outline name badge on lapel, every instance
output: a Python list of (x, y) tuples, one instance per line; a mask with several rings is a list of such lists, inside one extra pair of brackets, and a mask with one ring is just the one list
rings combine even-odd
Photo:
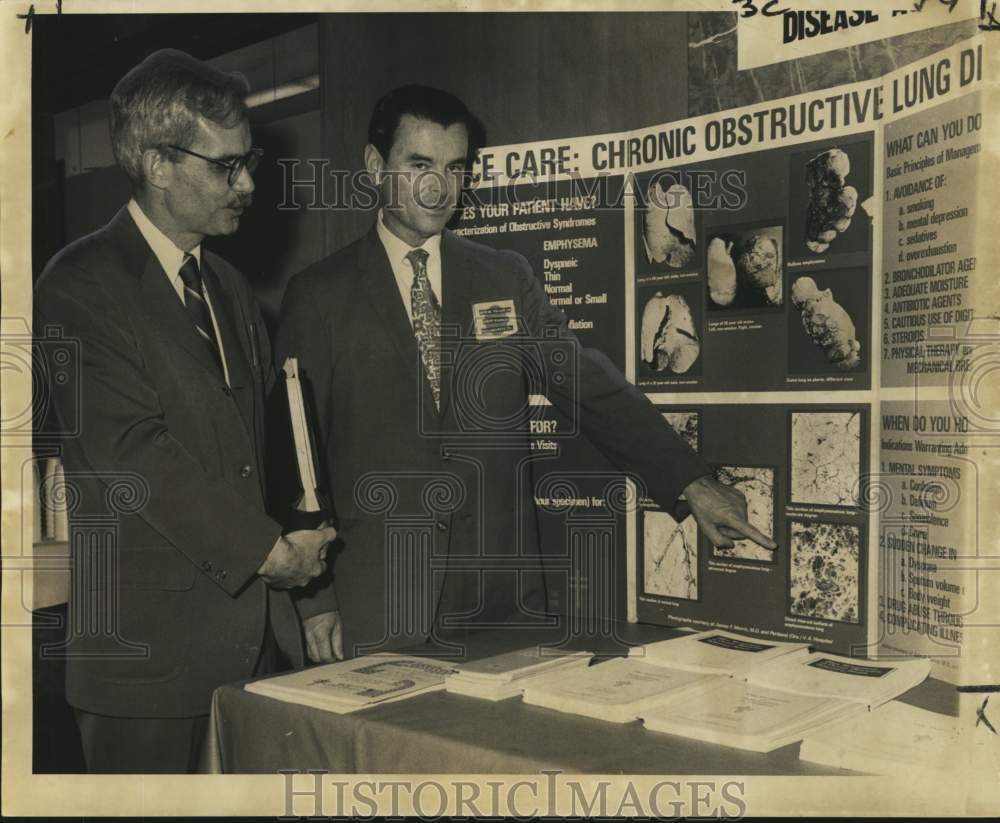
[(476, 303), (472, 305), (473, 313), (475, 334), (478, 341), (484, 341), (500, 339), (513, 335), (517, 332), (517, 319), (515, 305), (512, 299)]

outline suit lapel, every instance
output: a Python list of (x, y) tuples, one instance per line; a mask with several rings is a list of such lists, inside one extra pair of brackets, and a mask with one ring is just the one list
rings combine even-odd
[[(475, 251), (476, 247), (462, 240), (448, 230), (442, 236), (442, 335), (450, 334), (452, 340), (461, 342), (461, 347), (452, 347), (467, 355), (474, 350), (482, 357), (481, 347), (502, 345), (502, 338), (480, 340), (476, 332), (474, 314), (476, 304), (488, 305), (497, 301), (510, 301), (514, 303), (515, 319), (522, 310), (508, 280), (493, 275)], [(441, 415), (448, 413), (453, 405), (453, 386), (467, 384), (466, 375), (454, 376), (454, 369), (461, 366), (454, 357), (445, 360), (442, 369), (442, 392)], [(473, 370), (481, 374), (483, 360), (478, 360), (479, 365)], [(520, 327), (516, 334), (524, 333)], [(503, 357), (509, 357), (509, 350)]]
[[(221, 383), (222, 379), (218, 365), (205, 341), (197, 332), (192, 320), (152, 250), (149, 249), (141, 271), (141, 293), (150, 323), (161, 330), (162, 334), (171, 344), (175, 344), (204, 368), (216, 375)], [(139, 235), (144, 246), (149, 247)]]
[[(169, 346), (174, 346), (192, 359), (221, 385), (223, 381), (218, 364), (206, 343), (196, 330), (192, 320), (155, 255), (129, 214), (127, 208), (122, 208), (109, 225), (109, 239), (122, 253), (127, 270), (138, 273), (141, 299), (149, 324), (158, 330)], [(243, 391), (234, 391), (240, 413), (249, 434), (252, 429), (250, 410), (252, 382), (246, 366), (245, 345), (232, 318), (232, 312), (239, 309), (229, 288), (213, 273), (205, 278), (222, 339), (233, 388), (242, 387)]]
[(471, 310), (467, 296), (467, 284), (475, 277), (470, 268), (470, 262), (448, 232), (444, 232), (441, 243), (442, 267), (442, 342), (446, 351), (450, 346), (452, 357), (443, 357), (441, 369), (441, 404), (440, 413), (442, 417), (448, 412), (452, 403), (455, 359), (460, 353), (461, 341), (467, 337), (471, 321)]
[(248, 436), (253, 432), (252, 412), (254, 381), (248, 365), (251, 360), (247, 326), (241, 321), (242, 313), (235, 296), (225, 279), (218, 274), (218, 267), (212, 268), (203, 249), (202, 260), (202, 273), (218, 326), (230, 379), (230, 385)]
[(416, 382), (416, 387), (424, 412), (424, 421), (434, 421), (438, 416), (425, 374), (411, 323), (404, 307), (399, 289), (384, 247), (374, 227), (364, 239), (359, 249), (359, 267), (366, 292), (387, 336), (403, 362), (405, 374), (412, 375)]
[(383, 324), (384, 330), (408, 368), (420, 358), (408, 316), (402, 303), (401, 296), (385, 250), (373, 228), (366, 237), (359, 250), (359, 268), (362, 273), (362, 280), (373, 308)]

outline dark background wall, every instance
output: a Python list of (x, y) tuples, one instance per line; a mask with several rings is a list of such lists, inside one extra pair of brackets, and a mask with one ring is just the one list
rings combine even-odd
[[(460, 96), (484, 121), (490, 146), (625, 130), (683, 118), (687, 113), (686, 13), (519, 13), (515, 14), (365, 14), (325, 15), (320, 19), (323, 143), (327, 155), (338, 168), (359, 169), (372, 104), (385, 92), (403, 83), (416, 82), (445, 88)], [(326, 219), (326, 243), (332, 250), (357, 237), (371, 221), (371, 215), (354, 212), (330, 212)]]

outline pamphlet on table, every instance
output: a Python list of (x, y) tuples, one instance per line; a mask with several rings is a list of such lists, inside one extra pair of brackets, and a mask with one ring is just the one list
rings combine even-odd
[(668, 705), (648, 708), (641, 716), (648, 729), (758, 752), (767, 752), (796, 741), (827, 724), (854, 715), (866, 714), (922, 682), (930, 671), (927, 660), (896, 660), (884, 663), (816, 653), (805, 656), (790, 656), (749, 672), (745, 678), (724, 680)]
[(443, 689), (446, 677), (457, 670), (457, 666), (426, 658), (389, 654), (377, 654), (319, 666), (246, 684), (247, 691), (275, 699), (339, 713), (346, 713)]
[(533, 681), (524, 689), (524, 703), (619, 723), (635, 721), (646, 709), (674, 700), (692, 691), (698, 691), (759, 666), (766, 666), (786, 656), (808, 654), (805, 644), (770, 642), (766, 643), (720, 631), (709, 631), (632, 648), (628, 656), (593, 665), (583, 671), (557, 672)]
[[(933, 712), (893, 700), (870, 714), (857, 715), (807, 735), (801, 743), (799, 759), (819, 764), (873, 774), (914, 775), (935, 778), (947, 773), (968, 775), (978, 769), (995, 781), (1000, 766), (1000, 736), (982, 722), (969, 722), (969, 718)], [(974, 695), (977, 704), (988, 703), (988, 695)]]
[(538, 646), (515, 650), (463, 664), (461, 670), (447, 677), (445, 683), (447, 692), (494, 701), (521, 695), (526, 686), (538, 677), (555, 671), (566, 672), (570, 669), (576, 670), (588, 666), (593, 656), (591, 652), (569, 652)]

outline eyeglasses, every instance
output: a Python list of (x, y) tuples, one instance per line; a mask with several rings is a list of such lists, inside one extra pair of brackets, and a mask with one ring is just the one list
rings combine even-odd
[(263, 148), (253, 147), (244, 155), (236, 157), (228, 161), (209, 157), (176, 145), (170, 144), (168, 148), (199, 158), (217, 166), (228, 169), (228, 186), (234, 186), (244, 168), (251, 174), (256, 170), (264, 153)]

